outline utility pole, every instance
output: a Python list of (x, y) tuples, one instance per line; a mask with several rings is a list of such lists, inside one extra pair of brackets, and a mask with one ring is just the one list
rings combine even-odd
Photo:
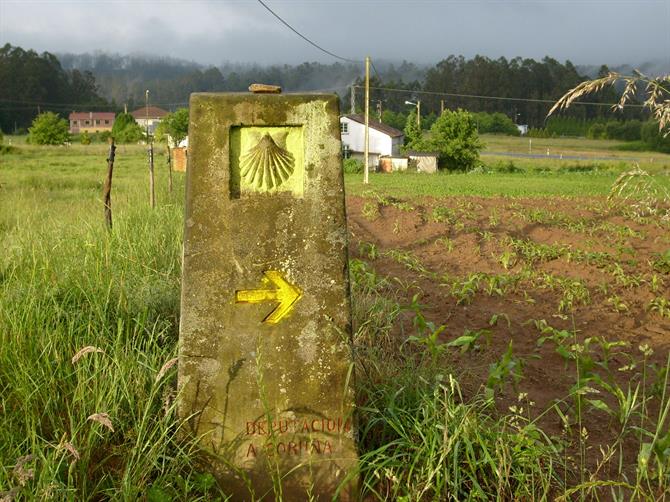
[(417, 125), (419, 130), (421, 130), (421, 111), (420, 113), (421, 107), (421, 101), (419, 100), (417, 100)]
[(351, 115), (356, 113), (355, 98), (356, 98), (355, 91), (355, 85), (352, 84), (350, 87), (351, 92), (350, 99), (350, 111)]
[(444, 112), (444, 101), (442, 98), (440, 101), (440, 114), (441, 116)]
[(378, 121), (381, 122), (382, 120), (382, 102), (381, 100), (377, 100), (377, 109)]
[(366, 56), (365, 63), (365, 116), (364, 161), (364, 184), (368, 184), (369, 180), (369, 74), (370, 60), (369, 56)]
[(146, 90), (145, 97), (145, 111), (146, 129), (147, 141), (149, 144), (148, 154), (149, 158), (149, 171), (150, 205), (153, 209), (155, 206), (155, 194), (154, 171), (154, 166), (153, 143), (150, 139), (149, 130), (149, 90)]

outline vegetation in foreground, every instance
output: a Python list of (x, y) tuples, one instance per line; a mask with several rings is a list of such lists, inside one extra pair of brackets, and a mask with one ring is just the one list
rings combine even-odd
[[(150, 211), (146, 186), (146, 153), (142, 147), (123, 146), (118, 149), (113, 192), (114, 230), (105, 232), (100, 196), (105, 165), (105, 146), (90, 145), (65, 148), (23, 147), (0, 158), (0, 419), (0, 494), (7, 499), (81, 500), (114, 499), (131, 500), (226, 500), (211, 476), (201, 469), (196, 445), (178, 439), (180, 424), (174, 412), (175, 361), (178, 323), (183, 181), (176, 175), (175, 193), (168, 193), (166, 177), (158, 167), (158, 208)], [(354, 349), (357, 354), (362, 486), (367, 494), (378, 499), (528, 500), (613, 498), (657, 501), (668, 495), (670, 460), (668, 366), (651, 371), (642, 352), (636, 369), (657, 387), (611, 388), (620, 399), (609, 422), (639, 440), (633, 469), (602, 471), (585, 456), (597, 455), (579, 426), (595, 384), (579, 381), (583, 374), (575, 373), (575, 389), (568, 397), (576, 406), (564, 417), (576, 438), (576, 450), (569, 450), (562, 439), (545, 431), (521, 392), (514, 407), (501, 410), (494, 404), (497, 391), (514, 383), (519, 361), (512, 353), (500, 356), (481, 390), (465, 389), (453, 365), (453, 354), (467, 353), (484, 344), (474, 333), (445, 344), (441, 326), (432, 323), (420, 296), (408, 301), (400, 293), (408, 289), (400, 281), (380, 276), (361, 259), (351, 262), (356, 329)], [(413, 175), (371, 178), (376, 190), (433, 191), (433, 195), (483, 191), (511, 196), (561, 194), (561, 188), (576, 196), (604, 193), (616, 175), (555, 174), (528, 184), (528, 193), (518, 193), (526, 174), (443, 175), (433, 187)], [(567, 341), (573, 367), (587, 360), (588, 348)], [(669, 280), (670, 260), (659, 256), (660, 279)], [(601, 453), (617, 460), (619, 442), (615, 439)], [(406, 266), (420, 266), (404, 255), (395, 256)], [(662, 297), (653, 312), (669, 312)], [(159, 155), (155, 165), (166, 165)], [(584, 181), (597, 178), (596, 185)]]

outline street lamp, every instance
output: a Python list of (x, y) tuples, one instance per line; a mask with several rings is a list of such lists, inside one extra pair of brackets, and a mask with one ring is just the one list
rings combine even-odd
[(422, 103), (418, 99), (416, 103), (411, 101), (405, 101), (405, 104), (408, 105), (416, 106), (417, 110), (417, 125), (420, 130), (420, 104)]

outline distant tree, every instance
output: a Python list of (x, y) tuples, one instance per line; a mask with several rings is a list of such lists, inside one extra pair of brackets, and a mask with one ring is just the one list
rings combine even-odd
[(135, 143), (143, 139), (144, 133), (131, 114), (127, 113), (123, 113), (116, 116), (112, 130), (112, 136), (117, 143)]
[(24, 129), (30, 125), (34, 117), (34, 107), (24, 105), (31, 103), (50, 103), (41, 106), (43, 111), (55, 111), (64, 109), (66, 103), (69, 110), (79, 110), (106, 105), (106, 101), (97, 94), (97, 88), (94, 76), (89, 72), (67, 71), (62, 68), (59, 61), (54, 55), (47, 52), (39, 54), (32, 50), (26, 50), (8, 44), (0, 47), (0, 99), (14, 103), (11, 108), (4, 108), (0, 113), (0, 128), (6, 131)]
[(66, 143), (70, 139), (68, 122), (52, 112), (45, 112), (40, 114), (33, 120), (32, 125), (29, 129), (28, 141), (33, 144), (48, 145), (60, 145)]
[(391, 110), (387, 109), (382, 112), (382, 121), (383, 123), (400, 130), (403, 130), (406, 124), (406, 116), (401, 112), (395, 112)]
[(3, 138), (4, 140), (3, 134), (1, 128), (0, 131), (0, 146), (3, 142)]
[(421, 129), (417, 122), (417, 116), (415, 111), (412, 111), (407, 117), (404, 132), (405, 137), (404, 138), (405, 150), (425, 150), (427, 146), (426, 142), (423, 138), (423, 134)]
[(447, 110), (437, 119), (431, 128), (431, 135), (428, 144), (430, 149), (439, 152), (439, 161), (441, 166), (451, 170), (469, 170), (474, 168), (479, 156), (479, 151), (484, 147), (479, 139), (475, 121), (472, 115), (466, 111), (460, 109), (456, 111)]
[(188, 136), (189, 114), (189, 110), (186, 108), (181, 108), (174, 112), (167, 115), (160, 124), (163, 128), (164, 132), (170, 136), (175, 144), (177, 145)]

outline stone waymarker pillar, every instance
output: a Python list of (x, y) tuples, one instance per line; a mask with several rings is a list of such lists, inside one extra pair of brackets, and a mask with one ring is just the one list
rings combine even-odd
[(223, 94), (193, 94), (190, 103), (189, 148), (179, 361), (180, 411), (205, 449), (212, 453), (212, 466), (224, 488), (239, 500), (283, 498), (287, 500), (329, 500), (337, 493), (341, 501), (354, 499), (357, 454), (354, 441), (350, 314), (343, 181), (341, 166), (338, 100), (329, 95)]

